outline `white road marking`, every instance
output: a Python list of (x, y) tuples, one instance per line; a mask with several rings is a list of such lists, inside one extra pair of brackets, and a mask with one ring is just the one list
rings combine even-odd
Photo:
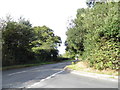
[(43, 79), (39, 81), (41, 81), (41, 82), (45, 80), (46, 79)]
[[(32, 70), (36, 70), (44, 67), (39, 67), (41, 68), (36, 68), (24, 71), (17, 72), (9, 74), (7, 75), (9, 76), (22, 73), (31, 71)], [(60, 63), (58, 64), (62, 64), (64, 63)]]
[(48, 77), (45, 79), (50, 79), (52, 77)]
[(33, 84), (34, 85), (27, 86), (27, 88), (31, 88), (36, 85), (40, 84), (40, 82), (42, 82), (55, 76), (58, 74), (63, 72), (65, 70), (61, 70), (63, 71), (60, 71), (49, 76), (47, 78), (43, 79), (38, 82)]
[(28, 72), (26, 71), (20, 71), (22, 72), (17, 72), (10, 74), (7, 75), (9, 76), (21, 73)]
[(9, 76), (22, 73), (31, 71), (32, 70), (41, 69), (39, 68), (36, 68), (28, 70), (25, 71), (17, 72), (9, 74), (7, 75)]

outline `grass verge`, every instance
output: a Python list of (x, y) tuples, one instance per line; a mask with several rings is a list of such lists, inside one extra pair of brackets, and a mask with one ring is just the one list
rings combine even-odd
[(81, 61), (76, 64), (74, 64), (66, 66), (66, 68), (68, 68), (74, 70), (86, 72), (95, 73), (100, 74), (104, 74), (109, 75), (118, 76), (118, 72), (114, 70), (106, 69), (108, 70), (97, 70), (93, 68), (89, 67), (88, 63), (84, 61)]
[[(20, 68), (29, 67), (42, 65), (47, 64), (53, 64), (53, 62), (48, 62), (46, 63), (42, 63), (32, 64), (28, 64), (18, 65), (8, 66), (2, 67), (2, 71), (3, 70), (16, 69)], [(1, 67), (0, 69), (1, 71)]]
[[(0, 68), (0, 70), (5, 70), (16, 69), (28, 67), (37, 66), (49, 64), (51, 64), (60, 63), (58, 62), (44, 62), (40, 63), (28, 64), (19, 65), (7, 66)], [(62, 62), (70, 61), (71, 60), (66, 60), (62, 61), (63, 60), (59, 61)]]

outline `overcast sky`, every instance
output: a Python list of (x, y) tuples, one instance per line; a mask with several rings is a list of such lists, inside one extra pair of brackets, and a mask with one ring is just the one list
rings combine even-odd
[(62, 43), (61, 47), (59, 47), (60, 54), (62, 54), (66, 51), (65, 50), (64, 42), (66, 38), (65, 32), (67, 31), (67, 28), (66, 28), (68, 24), (67, 24), (69, 19), (74, 18), (75, 18), (76, 12), (78, 8), (83, 8), (87, 7), (85, 1), (87, 0), (0, 0), (0, 19), (1, 17), (5, 18), (6, 15), (9, 14), (15, 19), (17, 19), (21, 16), (22, 16), (27, 19), (29, 19), (33, 26), (40, 26), (45, 25), (50, 28), (54, 30), (55, 34), (61, 37), (63, 43)]

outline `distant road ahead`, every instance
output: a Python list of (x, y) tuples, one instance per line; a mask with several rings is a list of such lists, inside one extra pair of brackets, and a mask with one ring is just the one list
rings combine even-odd
[(18, 69), (12, 70), (8, 70), (3, 72), (3, 88), (20, 88), (18, 87), (24, 88), (22, 87), (31, 88), (118, 88), (118, 82), (114, 81), (103, 80), (82, 76), (75, 75), (70, 73), (66, 71), (63, 71), (63, 68), (67, 65), (71, 64), (70, 60), (69, 62), (65, 62), (54, 64), (45, 65), (33, 67)]

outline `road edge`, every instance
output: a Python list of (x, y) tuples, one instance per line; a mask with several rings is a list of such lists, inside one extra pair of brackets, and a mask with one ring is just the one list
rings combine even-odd
[(100, 74), (87, 72), (79, 71), (73, 70), (67, 67), (65, 67), (64, 70), (72, 74), (74, 74), (82, 76), (90, 77), (100, 79), (108, 80), (113, 81), (117, 81), (118, 83), (118, 78), (119, 76), (108, 75), (104, 74)]

